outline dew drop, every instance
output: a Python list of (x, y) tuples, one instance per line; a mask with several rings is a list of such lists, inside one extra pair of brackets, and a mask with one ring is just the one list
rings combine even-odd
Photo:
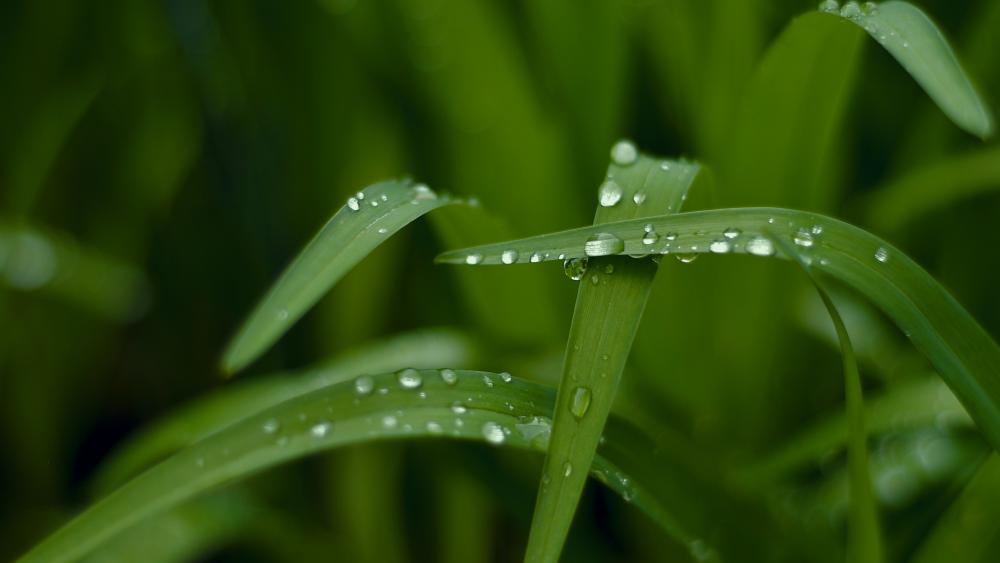
[(382, 426), (386, 429), (390, 429), (394, 428), (398, 425), (398, 421), (396, 417), (392, 415), (387, 415), (382, 418)]
[(727, 239), (733, 240), (738, 237), (741, 233), (740, 229), (734, 227), (730, 227), (723, 231), (723, 236)]
[(563, 465), (563, 476), (568, 478), (572, 473), (572, 464), (568, 461), (566, 461)]
[(571, 400), (570, 409), (571, 413), (578, 419), (582, 418), (588, 411), (591, 401), (591, 392), (589, 388), (580, 386), (574, 389)]
[(678, 237), (677, 233), (672, 232), (668, 232), (664, 237), (667, 241), (673, 241), (677, 239)]
[(316, 438), (322, 438), (326, 436), (331, 430), (332, 426), (329, 422), (321, 422), (311, 427), (310, 432), (311, 435)]
[(278, 310), (276, 315), (278, 319), (279, 320), (283, 320), (281, 321), (288, 319), (289, 315), (289, 314), (288, 310), (283, 308), (283, 309)]
[(359, 200), (354, 197), (352, 197), (347, 200), (347, 205), (349, 209), (353, 211), (357, 211), (360, 209), (360, 205)]
[(273, 434), (277, 432), (280, 428), (280, 424), (278, 420), (272, 418), (264, 422), (262, 426), (262, 430), (267, 434)]
[(815, 236), (820, 236), (823, 232), (823, 227), (820, 225), (813, 225), (810, 230), (811, 234)]
[(670, 165), (669, 161), (662, 161), (660, 164), (660, 169), (664, 171), (669, 171), (670, 169)]
[(588, 260), (585, 256), (581, 258), (574, 258), (564, 261), (563, 267), (565, 275), (574, 281), (578, 281), (583, 278), (586, 273), (588, 265)]
[(641, 205), (645, 201), (647, 196), (644, 191), (637, 191), (633, 196), (633, 202), (637, 205)]
[(501, 258), (501, 262), (504, 264), (513, 264), (517, 261), (518, 257), (518, 251), (511, 249), (503, 251)]
[(592, 285), (596, 286), (600, 283), (600, 279), (598, 274), (595, 273), (590, 277)]
[(439, 434), (443, 432), (442, 426), (438, 423), (434, 421), (429, 421), (426, 425), (427, 431), (432, 434)]
[(587, 256), (606, 256), (621, 253), (624, 249), (624, 242), (615, 235), (608, 233), (597, 233), (586, 240), (584, 247), (584, 251)]
[(651, 245), (656, 243), (659, 240), (659, 236), (654, 229), (653, 231), (651, 224), (646, 226), (650, 228), (645, 233), (642, 239), (642, 243), (645, 245)]
[(541, 253), (536, 252), (532, 254), (531, 254), (528, 260), (532, 263), (541, 263), (544, 257)]
[(419, 388), (422, 384), (422, 376), (418, 370), (411, 368), (406, 368), (397, 373), (397, 380), (402, 387), (408, 389), (414, 389)]
[(475, 253), (477, 254), (471, 254), (466, 256), (465, 260), (466, 264), (471, 265), (477, 265), (482, 261), (483, 257), (481, 254)]
[(632, 142), (626, 140), (622, 140), (615, 143), (611, 150), (611, 157), (613, 162), (620, 166), (627, 166), (632, 164), (636, 161), (638, 154), (636, 147)]
[(889, 254), (888, 250), (884, 247), (879, 247), (876, 251), (874, 255), (875, 259), (881, 263), (886, 263), (889, 258)]
[(455, 371), (451, 369), (446, 368), (439, 371), (442, 380), (448, 385), (454, 385), (457, 381), (457, 375)]
[(412, 192), (413, 190), (413, 198), (417, 200), (437, 199), (437, 194), (426, 185), (421, 183), (414, 186)]
[(607, 180), (599, 187), (599, 202), (602, 207), (611, 207), (616, 205), (621, 199), (623, 192), (622, 188), (613, 180)]
[(773, 255), (775, 251), (773, 242), (768, 238), (761, 236), (756, 236), (746, 243), (746, 251), (751, 254), (758, 256), (769, 256)]
[(848, 2), (841, 8), (840, 13), (841, 16), (850, 19), (855, 20), (859, 19), (862, 14), (861, 9), (857, 2), (852, 0)]
[(452, 412), (458, 415), (465, 414), (468, 410), (466, 406), (460, 402), (457, 401), (452, 404), (450, 408)]
[(494, 387), (494, 383), (492, 379), (487, 375), (483, 375), (483, 381), (485, 385), (489, 388), (493, 388)]
[(512, 376), (510, 373), (506, 372), (501, 372), (499, 375), (500, 379), (505, 383), (510, 383), (512, 380)]
[(355, 194), (355, 198), (360, 201), (360, 200), (364, 200), (365, 196), (364, 192), (363, 192), (360, 191)]
[(388, 229), (383, 227), (377, 230), (378, 234), (386, 234), (388, 233)]
[(709, 250), (713, 253), (719, 254), (723, 254), (728, 253), (731, 249), (731, 244), (728, 240), (722, 239), (711, 242), (709, 246)]
[(811, 231), (805, 228), (799, 228), (796, 232), (793, 238), (793, 241), (796, 245), (807, 248), (813, 246), (814, 242)]
[(835, 0), (825, 0), (819, 4), (819, 10), (826, 13), (831, 13), (835, 14), (839, 12), (840, 8), (839, 3)]
[(699, 254), (697, 253), (677, 253), (673, 256), (680, 262), (685, 264), (689, 264), (693, 262), (698, 258)]
[(355, 379), (354, 385), (356, 393), (363, 396), (371, 394), (374, 388), (374, 381), (372, 377), (367, 375), (362, 375)]
[(498, 445), (504, 442), (506, 435), (502, 426), (492, 421), (487, 421), (482, 426), (481, 430), (482, 434), (487, 441), (492, 444)]

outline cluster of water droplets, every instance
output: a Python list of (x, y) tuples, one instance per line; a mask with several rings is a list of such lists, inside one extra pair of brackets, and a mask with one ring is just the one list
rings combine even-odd
[(853, 20), (859, 20), (865, 16), (875, 15), (878, 11), (878, 5), (874, 2), (865, 2), (862, 4), (856, 1), (848, 1), (842, 7), (837, 0), (824, 0), (819, 5), (819, 10), (826, 13), (837, 14), (845, 18)]
[[(347, 199), (346, 208), (352, 212), (358, 212), (366, 205), (374, 208), (389, 202), (389, 195), (384, 193), (377, 195), (367, 194), (361, 190)], [(427, 200), (433, 200), (439, 198), (438, 194), (431, 189), (426, 184), (420, 183), (415, 185), (410, 189), (409, 200), (412, 204), (418, 204), (422, 201)], [(385, 234), (388, 229), (380, 229), (379, 234)]]

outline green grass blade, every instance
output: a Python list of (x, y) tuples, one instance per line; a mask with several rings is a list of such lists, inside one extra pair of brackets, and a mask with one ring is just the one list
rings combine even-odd
[(1000, 147), (988, 147), (980, 150), (941, 160), (922, 167), (898, 179), (879, 189), (866, 198), (867, 222), (884, 230), (897, 231), (932, 212), (946, 208), (957, 202), (986, 192), (1000, 189)]
[(949, 118), (961, 128), (982, 138), (991, 136), (994, 128), (993, 117), (966, 75), (952, 49), (938, 28), (923, 11), (908, 2), (892, 1), (879, 4), (867, 3), (862, 6), (852, 0), (839, 9), (835, 0), (821, 4), (821, 9), (837, 13), (862, 27), (888, 51), (919, 84)]
[(352, 197), (317, 234), (287, 268), (246, 320), (227, 348), (222, 361), (223, 369), (228, 373), (235, 373), (254, 360), (279, 338), (344, 275), (376, 247), (404, 226), (427, 212), (456, 201), (447, 196), (439, 196), (422, 184), (414, 185), (406, 180), (375, 183), (358, 193), (364, 197)]
[[(172, 456), (91, 506), (20, 559), (22, 563), (73, 561), (105, 545), (119, 533), (196, 495), (277, 465), (314, 453), (350, 444), (392, 439), (439, 438), (470, 440), (544, 452), (550, 439), (553, 392), (549, 388), (504, 374), (458, 370), (405, 370), (395, 373), (366, 376), (319, 389), (287, 401), (233, 425)], [(635, 478), (615, 460), (621, 457), (626, 466), (636, 462), (615, 454), (610, 459), (600, 455), (595, 458), (590, 472), (685, 542), (692, 535), (677, 524), (683, 520), (655, 495), (656, 485)], [(650, 443), (627, 424), (610, 425), (607, 441), (647, 445), (645, 450), (632, 453), (657, 475)]]
[[(539, 253), (570, 258), (587, 256), (587, 239), (612, 237), (622, 244), (614, 246), (623, 254), (674, 253), (682, 256), (695, 253), (736, 253), (766, 256), (783, 256), (764, 232), (769, 230), (788, 240), (796, 240), (817, 271), (833, 276), (859, 292), (886, 313), (928, 359), (960, 400), (992, 447), (1000, 451), (1000, 347), (953, 297), (923, 269), (904, 254), (881, 239), (859, 228), (823, 215), (779, 208), (741, 208), (694, 212), (578, 229), (509, 242), (444, 253), (438, 259), (443, 262), (464, 263), (464, 257), (470, 254), (481, 255), (480, 264), (500, 264), (500, 253), (509, 248), (522, 253)], [(643, 244), (647, 226), (660, 235), (656, 244)]]
[(961, 494), (930, 531), (912, 559), (911, 563), (937, 563), (943, 561), (951, 563), (986, 563), (995, 561), (1000, 551), (1000, 458), (995, 453), (986, 459)]
[[(524, 561), (539, 562), (557, 561), (570, 528), (602, 430), (611, 408), (657, 269), (653, 260), (635, 260), (623, 257), (592, 257), (580, 284), (568, 341), (554, 417), (552, 440), (545, 462)], [(625, 159), (615, 158), (599, 191), (595, 224), (678, 210), (700, 167), (696, 164), (674, 161), (658, 161), (643, 155), (636, 156), (634, 144), (622, 141), (612, 149), (613, 157), (618, 150), (629, 153)]]
[(846, 560), (850, 562), (878, 563), (884, 560), (877, 507), (872, 488), (872, 479), (869, 470), (868, 448), (862, 384), (851, 340), (844, 322), (836, 306), (820, 280), (811, 269), (810, 262), (796, 250), (792, 242), (768, 233), (785, 254), (795, 260), (809, 276), (834, 326), (841, 349), (844, 376), (847, 430), (849, 489), (848, 541)]
[(406, 367), (424, 368), (441, 365), (467, 366), (475, 355), (472, 343), (460, 333), (441, 329), (403, 334), (347, 353), (331, 361), (295, 375), (283, 374), (258, 378), (225, 388), (215, 393), (196, 399), (143, 430), (129, 441), (102, 465), (93, 481), (95, 491), (106, 493), (140, 471), (180, 449), (205, 438), (256, 413), (290, 399), (368, 372), (383, 372)]
[[(951, 424), (971, 424), (968, 414), (941, 379), (936, 377), (925, 377), (894, 387), (882, 394), (866, 400), (864, 417), (869, 434), (874, 435), (892, 432), (899, 432), (932, 425), (946, 419)], [(757, 462), (738, 470), (739, 479), (751, 487), (757, 487), (778, 481), (806, 465), (817, 461), (830, 452), (840, 449), (847, 443), (848, 423), (846, 415), (841, 412), (827, 418), (804, 430), (797, 436)]]

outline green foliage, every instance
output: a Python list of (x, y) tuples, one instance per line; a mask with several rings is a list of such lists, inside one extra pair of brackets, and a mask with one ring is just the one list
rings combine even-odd
[[(0, 350), (0, 440), (9, 454), (0, 468), (0, 558), (28, 561), (461, 561), (993, 561), (999, 555), (997, 452), (1000, 448), (1000, 311), (996, 304), (997, 146), (978, 144), (993, 133), (1000, 9), (985, 1), (959, 11), (943, 0), (928, 0), (925, 11), (907, 2), (824, 2), (806, 14), (787, 1), (691, 0), (593, 4), (486, 0), (191, 3), (118, 0), (85, 9), (68, 0), (42, 0), (2, 11), (0, 61), (7, 77), (0, 140)], [(216, 380), (220, 349), (226, 374), (259, 367), (239, 382)], [(890, 56), (867, 47), (866, 31)]]

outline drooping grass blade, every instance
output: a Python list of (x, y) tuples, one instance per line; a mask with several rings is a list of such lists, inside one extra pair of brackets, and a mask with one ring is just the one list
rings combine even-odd
[[(657, 270), (654, 260), (637, 260), (621, 257), (603, 257), (596, 253), (587, 263), (579, 260), (567, 263), (567, 269), (580, 285), (566, 350), (554, 417), (552, 441), (545, 462), (524, 561), (549, 562), (558, 560), (568, 532), (608, 415)], [(622, 140), (612, 148), (613, 161), (599, 190), (595, 224), (678, 210), (699, 169), (697, 164), (675, 161), (659, 161), (638, 153), (631, 143)], [(524, 257), (530, 262), (539, 257), (529, 254)], [(613, 248), (608, 248), (604, 254), (613, 254)]]
[[(241, 479), (270, 467), (317, 452), (349, 444), (391, 439), (442, 438), (479, 441), (494, 445), (545, 451), (550, 440), (553, 390), (506, 374), (458, 370), (404, 370), (400, 372), (365, 376), (312, 391), (247, 418), (175, 454), (91, 506), (20, 559), (24, 562), (71, 562), (95, 550), (129, 527), (214, 487)], [(669, 500), (672, 491), (656, 481), (658, 476), (683, 470), (674, 461), (657, 454), (653, 443), (630, 425), (614, 422), (607, 427), (607, 456), (597, 455), (589, 471), (684, 543), (694, 542), (699, 532), (688, 528), (683, 514), (675, 513)], [(700, 478), (691, 475), (687, 488), (696, 487)], [(714, 497), (706, 492), (701, 498)]]
[(228, 373), (235, 373), (257, 358), (286, 331), (347, 272), (387, 238), (418, 217), (440, 206), (456, 202), (451, 197), (438, 195), (423, 184), (413, 184), (407, 180), (392, 180), (373, 184), (349, 199), (346, 205), (337, 212), (287, 268), (246, 320), (225, 351), (222, 362), (223, 369)]
[(993, 117), (975, 90), (946, 39), (938, 28), (923, 11), (908, 2), (892, 1), (881, 3), (866, 2), (862, 5), (855, 1), (846, 2), (841, 8), (835, 0), (826, 0), (820, 6), (821, 10), (840, 15), (862, 27), (887, 50), (920, 85), (950, 119), (961, 128), (982, 138), (991, 137), (994, 127)]
[(363, 373), (382, 372), (408, 367), (424, 368), (441, 365), (465, 366), (470, 363), (476, 352), (468, 338), (454, 331), (439, 329), (402, 334), (383, 341), (365, 346), (298, 374), (278, 374), (268, 377), (262, 377), (224, 388), (181, 407), (141, 431), (103, 463), (93, 481), (95, 491), (106, 493), (143, 469), (184, 447), (203, 439), (254, 414), (290, 399), (357, 376)]
[[(506, 249), (574, 258), (587, 256), (590, 240), (617, 241), (614, 245), (623, 254), (674, 253), (682, 256), (698, 253), (723, 254), (737, 253), (761, 256), (784, 256), (765, 234), (765, 229), (793, 242), (818, 272), (833, 276), (859, 292), (886, 313), (928, 359), (960, 400), (993, 448), (1000, 450), (1000, 347), (949, 293), (915, 262), (883, 240), (861, 229), (832, 218), (813, 213), (777, 208), (739, 208), (695, 212), (584, 228), (508, 242), (450, 252), (438, 257), (441, 262), (462, 263), (468, 254), (481, 255), (480, 264), (500, 264), (500, 254)], [(645, 245), (649, 227), (658, 233), (658, 243)]]
[(884, 560), (877, 506), (872, 489), (872, 479), (869, 470), (868, 447), (868, 436), (866, 428), (862, 384), (851, 340), (841, 315), (822, 282), (811, 270), (811, 261), (800, 254), (793, 243), (773, 234), (768, 230), (768, 235), (782, 249), (783, 253), (798, 263), (810, 278), (834, 326), (841, 349), (843, 366), (847, 423), (847, 448), (849, 488), (849, 502), (847, 562), (878, 563)]

